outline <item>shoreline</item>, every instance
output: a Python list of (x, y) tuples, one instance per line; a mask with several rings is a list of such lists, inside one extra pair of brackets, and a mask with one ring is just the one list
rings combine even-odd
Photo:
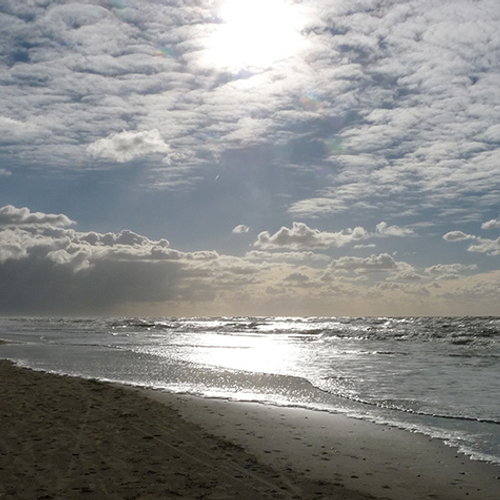
[(418, 500), (429, 498), (441, 500), (496, 500), (500, 489), (499, 466), (473, 461), (437, 440), (405, 431), (329, 413), (179, 395), (39, 372), (17, 367), (8, 361), (0, 360), (0, 421), (3, 430), (0, 436), (0, 498), (87, 498), (208, 498), (219, 499), (242, 498), (367, 500), (371, 499)]

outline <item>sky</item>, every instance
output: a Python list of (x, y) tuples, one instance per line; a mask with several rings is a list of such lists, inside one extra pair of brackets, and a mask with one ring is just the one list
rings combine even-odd
[(500, 8), (497, 0), (0, 0), (0, 315), (124, 315), (128, 316), (231, 315), (392, 315), (499, 315), (500, 298)]

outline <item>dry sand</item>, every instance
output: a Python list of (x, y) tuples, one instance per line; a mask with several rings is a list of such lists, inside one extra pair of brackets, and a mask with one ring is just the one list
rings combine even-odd
[(500, 489), (498, 467), (471, 461), (433, 440), (339, 416), (303, 410), (286, 409), (127, 389), (108, 384), (20, 369), (0, 359), (0, 499), (160, 499), (164, 498), (249, 499), (272, 498), (360, 500), (372, 498), (387, 499), (458, 499), (498, 500)]

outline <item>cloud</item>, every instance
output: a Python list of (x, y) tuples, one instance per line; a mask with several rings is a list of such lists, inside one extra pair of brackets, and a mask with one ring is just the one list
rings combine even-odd
[(327, 255), (322, 254), (310, 251), (306, 251), (298, 252), (294, 251), (276, 252), (277, 251), (270, 252), (266, 252), (253, 250), (245, 254), (245, 259), (259, 261), (281, 263), (293, 263), (297, 264), (306, 263), (313, 266), (317, 265), (321, 266), (330, 261), (331, 258)]
[(361, 227), (333, 233), (329, 232), (323, 232), (316, 229), (309, 228), (306, 224), (298, 222), (293, 222), (292, 228), (283, 227), (272, 236), (268, 231), (261, 232), (253, 246), (264, 249), (275, 249), (286, 248), (298, 250), (317, 248), (336, 248), (344, 246), (354, 241), (359, 241), (368, 237), (367, 231)]
[(423, 271), (427, 274), (437, 278), (438, 279), (458, 279), (462, 274), (477, 270), (477, 265), (474, 264), (470, 265), (466, 265), (458, 263), (453, 264), (439, 264), (428, 267)]
[(11, 175), (13, 173), (3, 168), (0, 168), (0, 176), (4, 176), (6, 177)]
[(308, 275), (302, 272), (296, 271), (291, 273), (283, 278), (283, 283), (288, 291), (289, 291), (291, 287), (295, 288), (295, 289), (299, 288), (306, 289), (314, 288), (317, 286), (316, 282), (312, 280)]
[[(474, 240), (475, 244), (470, 245), (467, 250), (470, 252), (484, 253), (490, 256), (495, 256), (500, 255), (500, 237), (494, 240), (466, 234), (460, 231), (453, 231), (445, 234), (443, 238), (449, 242), (468, 240)], [(481, 225), (481, 229), (494, 229), (500, 227), (499, 220), (493, 219)]]
[[(312, 229), (304, 223), (293, 222), (292, 228), (283, 227), (272, 236), (268, 231), (261, 232), (253, 246), (268, 250), (282, 248), (296, 249), (319, 248), (325, 249), (330, 248), (340, 248), (350, 243), (367, 239), (373, 237), (403, 237), (413, 235), (414, 231), (407, 228), (402, 228), (396, 225), (390, 226), (385, 222), (378, 223), (374, 233), (370, 233), (362, 227), (358, 227), (333, 233), (329, 232), (323, 232), (316, 229)], [(355, 245), (355, 248), (368, 248), (376, 245)]]
[[(493, 189), (498, 173), (498, 118), (495, 106), (499, 86), (498, 75), (490, 70), (500, 49), (495, 33), (499, 14), (493, 2), (480, 2), (481, 8), (471, 8), (470, 2), (457, 0), (455, 9), (440, 3), (430, 6), (418, 0), (386, 3), (375, 12), (369, 1), (352, 4), (301, 2), (289, 7), (300, 12), (303, 39), (297, 52), (262, 71), (250, 68), (234, 74), (224, 68), (205, 64), (211, 34), (221, 27), (217, 2), (179, 2), (167, 5), (144, 0), (139, 8), (89, 0), (85, 2), (10, 3), (3, 9), (9, 26), (1, 33), (5, 97), (0, 104), (0, 129), (10, 135), (5, 155), (14, 160), (11, 172), (22, 162), (29, 165), (43, 164), (54, 174), (57, 168), (94, 168), (96, 159), (118, 164), (154, 154), (164, 155), (168, 160), (156, 167), (147, 181), (157, 189), (188, 189), (202, 180), (192, 175), (192, 168), (224, 161), (236, 152), (267, 143), (278, 151), (272, 163), (278, 168), (315, 168), (329, 170), (319, 183), (291, 190), (288, 211), (296, 217), (321, 217), (332, 213), (380, 210), (379, 220), (403, 211), (421, 213), (430, 208), (439, 216), (447, 205), (477, 200)], [(167, 178), (171, 165), (181, 168), (175, 180)]]
[(39, 212), (32, 213), (28, 208), (17, 208), (11, 205), (8, 205), (0, 208), (0, 229), (3, 227), (14, 227), (30, 225), (64, 227), (76, 223), (63, 214), (46, 214)]
[(88, 146), (88, 152), (93, 156), (105, 158), (117, 161), (121, 163), (133, 160), (134, 158), (154, 153), (161, 153), (168, 154), (170, 151), (170, 146), (165, 143), (157, 129), (137, 132), (127, 131), (112, 134), (106, 138), (100, 139)]
[(359, 245), (354, 245), (353, 249), (363, 249), (372, 248), (376, 248), (376, 245), (374, 244), (363, 244)]
[(239, 224), (241, 225), (237, 225), (232, 231), (233, 234), (244, 234), (249, 232), (250, 228), (247, 226), (243, 224)]
[(392, 236), (403, 237), (413, 235), (414, 231), (410, 229), (406, 228), (402, 228), (396, 225), (390, 226), (385, 222), (380, 222), (376, 227), (376, 235), (385, 236)]
[(290, 214), (303, 217), (318, 217), (342, 212), (346, 210), (347, 206), (345, 200), (333, 199), (326, 197), (313, 197), (308, 199), (302, 200), (292, 203), (288, 210)]
[(471, 239), (475, 239), (476, 237), (475, 236), (466, 234), (461, 231), (452, 231), (443, 235), (443, 239), (450, 242), (461, 241)]
[(500, 143), (500, 125), (496, 124), (491, 126), (483, 133), (482, 138), (487, 142), (493, 143), (496, 144)]
[(492, 219), (482, 224), (481, 227), (483, 229), (495, 229), (500, 228), (500, 219)]
[(473, 252), (486, 253), (487, 255), (494, 256), (500, 255), (500, 237), (495, 240), (479, 238), (476, 238), (477, 244), (469, 246), (468, 251)]
[(24, 121), (17, 120), (9, 117), (0, 115), (0, 143), (8, 143), (12, 144), (21, 143), (25, 141), (34, 140), (39, 136), (44, 134), (43, 130), (37, 125), (28, 120)]
[[(331, 165), (330, 185), (320, 186), (313, 195), (293, 202), (289, 209), (292, 214), (307, 217), (370, 209), (390, 214), (396, 211), (423, 215), (430, 207), (438, 217), (451, 207), (457, 208), (467, 201), (476, 207), (478, 199), (487, 200), (485, 194), (498, 187), (496, 180), (488, 187), (488, 179), (498, 178), (499, 168), (494, 162), (498, 155), (499, 134), (498, 113), (490, 105), (498, 100), (498, 75), (491, 72), (488, 59), (492, 53), (496, 61), (500, 52), (500, 41), (491, 38), (499, 14), (491, 2), (480, 2), (481, 10), (472, 8), (469, 2), (459, 1), (460, 11), (451, 9), (449, 4), (428, 5), (418, 1), (411, 1), (403, 5), (394, 1), (379, 8), (375, 17), (366, 4), (360, 3), (348, 10), (328, 4), (323, 12), (335, 19), (336, 30), (322, 32), (317, 38), (318, 43), (328, 40), (339, 55), (348, 56), (349, 64), (357, 68), (349, 77), (353, 85), (340, 91), (341, 101), (349, 94), (358, 98), (357, 114), (336, 133), (337, 145), (327, 160)], [(347, 66), (341, 63), (332, 65), (344, 72)], [(326, 67), (317, 68), (320, 75), (326, 75)], [(332, 74), (330, 82), (339, 82)], [(456, 121), (457, 112), (464, 120)], [(493, 206), (493, 198), (487, 204)]]
[(500, 277), (498, 272), (490, 274), (492, 276), (482, 275), (484, 276), (474, 277), (462, 283), (458, 286), (452, 289), (447, 291), (443, 294), (443, 298), (448, 301), (458, 304), (463, 308), (472, 303), (477, 305), (478, 314), (485, 315), (491, 314), (498, 306), (498, 302), (500, 299)]
[(351, 271), (357, 273), (368, 273), (382, 271), (388, 271), (396, 269), (397, 265), (393, 257), (386, 253), (377, 255), (373, 254), (369, 257), (366, 258), (349, 256), (342, 257), (338, 259), (334, 259), (331, 263), (329, 267), (330, 270), (340, 270)]
[(299, 272), (295, 272), (290, 274), (283, 279), (286, 281), (303, 282), (307, 282), (310, 280), (309, 276)]
[[(3, 298), (0, 307), (0, 313), (25, 314), (95, 314), (109, 311), (114, 307), (128, 303), (143, 303), (173, 300), (209, 300), (212, 293), (204, 277), (220, 257), (214, 252), (181, 252), (170, 248), (167, 239), (153, 240), (128, 230), (116, 233), (79, 232), (65, 227), (74, 223), (64, 215), (45, 214), (11, 206), (0, 208), (0, 294)], [(196, 285), (190, 286), (190, 280), (196, 280)]]
[[(331, 312), (332, 300), (341, 308), (335, 313), (364, 314), (386, 303), (386, 313), (428, 311), (438, 304), (452, 308), (451, 300), (465, 288), (470, 293), (476, 293), (465, 281), (478, 270), (475, 265), (455, 264), (436, 264), (421, 270), (386, 253), (362, 257), (347, 255), (334, 259), (309, 251), (270, 252), (254, 250), (241, 257), (209, 251), (185, 252), (174, 249), (165, 238), (154, 240), (129, 230), (103, 233), (93, 231), (83, 232), (68, 228), (73, 222), (64, 214), (46, 214), (9, 206), (1, 208), (2, 222), (0, 229), (0, 314), (115, 314), (119, 311), (190, 311), (194, 308), (205, 313), (222, 314), (238, 311), (243, 314), (276, 312), (305, 314)], [(287, 234), (284, 245), (332, 243), (332, 234), (306, 228), (305, 239), (297, 239), (297, 233)], [(500, 251), (500, 241), (475, 239), (475, 244), (485, 246), (480, 250), (493, 254)], [(485, 274), (483, 290), (490, 289), (496, 277)], [(424, 302), (407, 302), (411, 296)]]

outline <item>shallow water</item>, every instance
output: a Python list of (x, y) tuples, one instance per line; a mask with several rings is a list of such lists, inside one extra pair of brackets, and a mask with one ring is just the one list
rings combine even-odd
[(339, 412), (380, 423), (392, 423), (404, 428), (442, 438), (474, 458), (500, 463), (500, 389), (498, 379), (500, 372), (500, 318), (306, 318), (249, 317), (245, 318), (196, 318), (0, 319), (0, 337), (12, 343), (0, 346), (0, 356), (37, 369), (201, 395), (245, 400)]

